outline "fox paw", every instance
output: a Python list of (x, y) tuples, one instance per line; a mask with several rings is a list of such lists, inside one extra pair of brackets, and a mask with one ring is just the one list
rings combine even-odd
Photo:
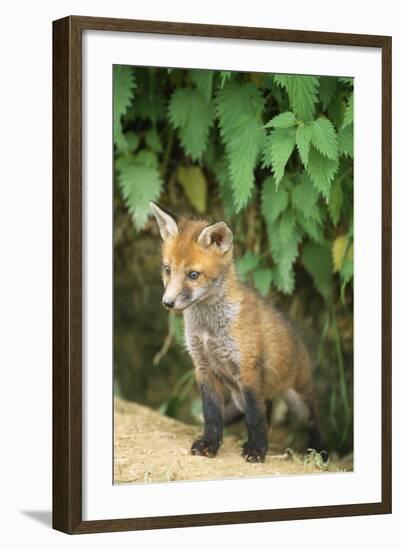
[(242, 454), (245, 458), (247, 462), (264, 462), (267, 449), (250, 442), (246, 442), (243, 446)]
[(212, 443), (203, 439), (198, 439), (193, 442), (191, 449), (191, 454), (198, 456), (205, 456), (211, 458), (215, 457), (217, 453), (219, 445), (216, 443)]

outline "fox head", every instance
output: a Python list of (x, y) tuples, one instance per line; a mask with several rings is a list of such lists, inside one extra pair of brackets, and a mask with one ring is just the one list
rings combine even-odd
[(216, 295), (217, 289), (221, 288), (225, 276), (233, 261), (233, 235), (227, 224), (223, 221), (210, 224), (206, 221), (196, 221), (183, 218), (177, 218), (161, 208), (155, 203), (151, 201), (150, 206), (158, 224), (162, 241), (162, 253), (163, 259), (162, 274), (165, 291), (162, 300), (164, 306), (177, 311), (181, 311), (197, 302), (213, 299)]

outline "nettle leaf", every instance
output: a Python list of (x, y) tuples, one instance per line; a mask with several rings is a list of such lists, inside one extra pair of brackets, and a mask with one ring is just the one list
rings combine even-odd
[(291, 194), (291, 201), (295, 209), (299, 212), (306, 218), (311, 218), (315, 220), (320, 219), (320, 212), (317, 204), (319, 196), (319, 193), (313, 184), (310, 178), (307, 174), (303, 174), (299, 182), (294, 185)]
[(214, 117), (214, 112), (212, 103), (207, 102), (201, 92), (197, 90), (189, 88), (181, 88), (175, 90), (170, 100), (168, 111), (169, 119), (174, 128), (178, 130), (180, 141), (186, 153), (194, 160), (199, 160), (206, 148), (209, 130), (213, 123)]
[(213, 79), (214, 71), (210, 70), (196, 69), (190, 70), (190, 73), (192, 82), (194, 83), (196, 87), (203, 95), (206, 101), (209, 103), (212, 97)]
[(149, 201), (156, 201), (161, 193), (162, 183), (157, 167), (157, 160), (151, 161), (152, 152), (143, 152), (150, 154), (145, 154), (126, 157), (124, 163), (120, 163), (118, 167), (119, 173), (118, 180), (124, 200), (133, 219), (135, 225), (138, 230), (143, 228), (147, 220), (150, 213), (149, 208)]
[(289, 242), (293, 239), (295, 231), (296, 225), (296, 218), (294, 213), (291, 209), (287, 209), (280, 217), (277, 223), (278, 227), (279, 237), (281, 244), (283, 247), (287, 246)]
[(229, 174), (228, 167), (227, 159), (223, 156), (214, 164), (213, 171), (219, 185), (219, 195), (222, 202), (224, 208), (224, 212), (227, 218), (231, 219), (235, 213), (236, 209), (233, 196)]
[(343, 121), (342, 126), (344, 128), (353, 123), (354, 111), (354, 94), (352, 93), (349, 98), (347, 105), (345, 109)]
[(333, 184), (331, 189), (328, 207), (329, 214), (333, 224), (335, 226), (337, 225), (340, 219), (343, 202), (343, 193), (342, 188), (340, 183), (337, 179)]
[(293, 151), (295, 144), (295, 133), (294, 128), (286, 129), (277, 128), (271, 132), (268, 138), (268, 147), (270, 152), (272, 168), (276, 185), (278, 186), (284, 175), (285, 167)]
[(239, 277), (241, 281), (245, 281), (249, 273), (256, 269), (259, 265), (261, 260), (260, 256), (250, 251), (247, 251), (242, 258), (236, 261), (236, 266)]
[(307, 167), (310, 147), (312, 135), (312, 130), (310, 124), (301, 124), (296, 128), (295, 139), (297, 148), (302, 162), (305, 168)]
[(341, 128), (338, 133), (338, 150), (340, 155), (349, 156), (347, 157), (353, 158), (354, 153), (353, 148), (353, 124), (351, 124)]
[[(292, 222), (288, 220), (282, 225), (276, 222), (268, 225), (268, 233), (270, 250), (272, 257), (276, 265), (274, 279), (276, 287), (282, 292), (288, 294), (292, 292), (295, 285), (295, 281), (293, 269), (293, 265), (298, 255), (299, 244), (302, 240), (302, 236), (296, 227), (291, 232), (291, 238), (287, 239), (290, 232), (285, 230), (292, 227)], [(283, 235), (286, 240), (283, 242)]]
[(319, 78), (311, 76), (287, 75), (275, 75), (274, 80), (277, 85), (285, 88), (288, 94), (290, 105), (297, 117), (304, 121), (307, 121), (312, 119), (315, 113), (315, 105), (318, 99)]
[(177, 173), (177, 178), (183, 189), (186, 196), (193, 207), (200, 213), (205, 213), (206, 209), (207, 195), (207, 182), (203, 172), (199, 166), (179, 166)]
[(320, 79), (320, 88), (319, 93), (322, 104), (323, 110), (326, 110), (330, 104), (336, 93), (337, 85), (337, 77), (323, 76)]
[(327, 158), (334, 160), (338, 158), (338, 152), (337, 133), (331, 121), (323, 117), (319, 117), (311, 123), (311, 142), (318, 151)]
[(293, 112), (288, 111), (277, 115), (270, 120), (264, 127), (269, 128), (289, 128), (295, 126), (296, 122), (296, 118)]
[(237, 212), (241, 210), (247, 203), (251, 195), (254, 184), (254, 171), (258, 156), (263, 146), (265, 139), (265, 134), (262, 128), (261, 117), (264, 101), (262, 94), (252, 83), (241, 84), (234, 82), (229, 82), (224, 88), (217, 93), (216, 102), (221, 137), (227, 152), (229, 173)]
[(113, 117), (114, 141), (119, 149), (124, 151), (128, 147), (122, 130), (121, 117), (126, 114), (127, 110), (133, 99), (136, 86), (135, 77), (132, 67), (121, 65), (113, 65)]
[(347, 235), (338, 235), (333, 242), (332, 247), (333, 272), (339, 272), (341, 269), (347, 252), (349, 248), (349, 239)]
[(338, 170), (338, 159), (329, 159), (321, 154), (312, 146), (310, 150), (307, 171), (311, 178), (316, 188), (322, 195), (327, 202), (329, 199), (332, 182)]
[(268, 224), (275, 222), (281, 213), (287, 208), (288, 202), (288, 193), (282, 184), (277, 189), (271, 176), (264, 180), (261, 197), (262, 206), (261, 207), (262, 213), (265, 219)]
[(273, 278), (273, 273), (271, 269), (265, 268), (257, 268), (253, 273), (253, 281), (256, 288), (262, 296), (266, 296), (270, 289)]
[(326, 242), (322, 244), (309, 242), (304, 245), (301, 255), (301, 259), (304, 266), (312, 278), (316, 288), (327, 301), (331, 295), (332, 287), (332, 265), (330, 244)]
[(308, 217), (304, 216), (301, 212), (298, 212), (297, 221), (299, 225), (310, 239), (311, 239), (315, 242), (319, 243), (323, 242), (324, 239), (322, 218), (319, 209), (317, 217)]

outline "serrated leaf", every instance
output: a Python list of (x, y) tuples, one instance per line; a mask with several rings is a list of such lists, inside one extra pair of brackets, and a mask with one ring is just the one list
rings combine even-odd
[(298, 212), (297, 221), (299, 225), (310, 239), (318, 243), (322, 243), (324, 239), (322, 219), (318, 209), (318, 216), (313, 218), (309, 217), (305, 217), (302, 213)]
[(170, 100), (168, 111), (169, 118), (174, 128), (178, 130), (180, 141), (186, 153), (194, 160), (198, 160), (206, 149), (209, 130), (213, 123), (214, 117), (213, 105), (207, 102), (202, 94), (197, 90), (189, 88), (181, 88), (175, 90)]
[(224, 208), (224, 212), (226, 217), (230, 219), (235, 213), (235, 206), (231, 184), (229, 176), (228, 167), (225, 157), (221, 157), (214, 165), (213, 170), (219, 185), (219, 196)]
[(304, 266), (312, 278), (315, 286), (325, 299), (328, 300), (331, 294), (332, 284), (332, 264), (330, 247), (329, 243), (318, 244), (316, 243), (309, 242), (304, 245), (301, 255), (301, 259)]
[(342, 125), (342, 129), (353, 123), (354, 111), (354, 94), (351, 94), (345, 109), (343, 121)]
[(253, 273), (253, 279), (255, 287), (259, 291), (262, 296), (266, 296), (268, 294), (273, 278), (273, 274), (271, 269), (265, 268), (258, 268)]
[(158, 133), (156, 129), (152, 128), (146, 133), (145, 138), (145, 142), (147, 146), (148, 147), (153, 151), (156, 153), (160, 153), (163, 149), (163, 147)]
[(196, 87), (203, 95), (206, 101), (209, 103), (212, 97), (213, 79), (214, 71), (210, 70), (198, 69), (192, 69), (190, 72), (191, 78)]
[(239, 277), (241, 281), (245, 281), (249, 273), (257, 268), (261, 260), (260, 256), (250, 251), (247, 251), (242, 258), (238, 259), (236, 263), (237, 272)]
[(334, 97), (336, 93), (337, 83), (337, 77), (323, 76), (320, 79), (320, 89), (319, 93), (322, 104), (323, 110), (326, 110)]
[(131, 67), (123, 65), (113, 65), (113, 129), (114, 141), (118, 149), (125, 152), (127, 148), (127, 143), (122, 130), (121, 121), (121, 117), (126, 114), (127, 110), (133, 99), (136, 86), (134, 71)]
[(354, 153), (353, 148), (353, 124), (351, 124), (341, 128), (338, 133), (338, 150), (340, 155), (349, 156), (347, 157), (353, 158)]
[(206, 210), (207, 194), (207, 182), (203, 172), (199, 166), (179, 166), (177, 173), (177, 178), (183, 189), (186, 196), (191, 204), (199, 213), (204, 213)]
[(317, 190), (314, 186), (310, 178), (307, 174), (304, 174), (294, 186), (291, 193), (291, 201), (296, 210), (306, 218), (319, 219), (320, 217), (319, 209), (317, 205), (319, 194)]
[(275, 75), (274, 80), (276, 84), (286, 89), (288, 95), (291, 108), (298, 118), (304, 121), (312, 120), (315, 112), (315, 105), (318, 100), (318, 95), (319, 81), (317, 77), (310, 76), (288, 75)]
[(296, 122), (296, 118), (293, 112), (288, 111), (288, 112), (281, 113), (272, 118), (264, 127), (269, 128), (289, 128), (295, 126)]
[(288, 202), (288, 192), (282, 185), (276, 188), (273, 178), (271, 177), (265, 179), (262, 190), (261, 199), (261, 207), (263, 216), (268, 224), (275, 222), (281, 213), (287, 208)]
[(221, 136), (227, 152), (229, 173), (237, 212), (241, 210), (247, 203), (251, 195), (254, 184), (254, 170), (258, 156), (264, 143), (265, 135), (261, 125), (261, 113), (264, 101), (260, 91), (251, 83), (240, 84), (235, 82), (231, 82), (217, 93), (216, 104)]
[(294, 236), (295, 229), (296, 225), (296, 218), (294, 213), (291, 209), (287, 209), (280, 217), (277, 223), (278, 227), (279, 236), (281, 244), (284, 248), (291, 241)]
[(149, 201), (153, 201), (157, 200), (161, 192), (162, 182), (157, 169), (140, 164), (133, 164), (127, 167), (120, 173), (119, 182), (124, 199), (133, 218), (134, 223), (138, 230), (143, 228), (149, 216)]
[(338, 149), (337, 134), (331, 121), (323, 117), (319, 117), (311, 123), (311, 142), (316, 149), (318, 151), (324, 156), (335, 161), (338, 156)]
[(338, 159), (328, 159), (322, 155), (312, 146), (310, 150), (307, 171), (311, 178), (317, 190), (322, 194), (327, 202), (329, 199), (332, 182), (338, 170)]
[(278, 186), (284, 175), (285, 167), (293, 151), (295, 144), (295, 132), (293, 128), (287, 129), (283, 129), (274, 129), (270, 134), (268, 140), (268, 147), (270, 151), (272, 168), (276, 185)]
[(231, 71), (220, 71), (220, 88), (222, 89), (227, 81), (231, 79), (232, 73)]
[(330, 217), (334, 226), (336, 226), (340, 219), (343, 202), (343, 193), (340, 182), (337, 179), (333, 184), (331, 189), (329, 202), (328, 205), (328, 209)]
[(276, 222), (268, 225), (268, 234), (271, 254), (276, 266), (274, 278), (275, 284), (280, 291), (287, 294), (291, 293), (294, 288), (295, 282), (293, 270), (293, 265), (298, 255), (298, 251), (299, 245), (303, 237), (295, 227), (291, 240), (286, 243), (282, 243), (282, 232), (279, 224)]
[(310, 147), (312, 132), (310, 124), (302, 124), (298, 126), (295, 135), (295, 139), (297, 148), (302, 162), (305, 168), (306, 166), (307, 168)]

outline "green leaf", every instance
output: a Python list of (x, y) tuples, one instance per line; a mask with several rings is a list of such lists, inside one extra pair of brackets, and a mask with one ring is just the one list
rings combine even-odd
[(320, 97), (322, 104), (323, 110), (326, 110), (334, 97), (335, 97), (337, 85), (337, 78), (330, 76), (324, 76), (320, 78)]
[(131, 153), (135, 152), (139, 145), (139, 141), (140, 141), (138, 136), (135, 132), (129, 131), (124, 134), (128, 151), (132, 152)]
[(343, 202), (343, 193), (340, 182), (337, 179), (332, 186), (329, 200), (328, 207), (329, 214), (334, 226), (338, 226), (337, 225), (340, 219)]
[(311, 136), (311, 142), (316, 149), (318, 151), (324, 156), (335, 161), (338, 156), (338, 151), (337, 134), (331, 121), (323, 117), (319, 117), (311, 123), (311, 127), (312, 131)]
[(222, 89), (227, 81), (231, 79), (232, 73), (231, 71), (220, 71), (220, 88)]
[(206, 209), (207, 195), (207, 182), (203, 172), (198, 166), (179, 166), (177, 173), (177, 178), (183, 189), (186, 196), (193, 207), (200, 213), (205, 213)]
[(274, 277), (275, 284), (280, 291), (287, 294), (291, 293), (294, 289), (295, 281), (293, 269), (293, 265), (298, 255), (298, 249), (302, 236), (299, 231), (295, 228), (292, 234), (292, 238), (283, 244), (282, 238), (284, 231), (278, 222), (269, 224), (268, 231), (270, 250), (272, 257), (277, 267)]
[(348, 101), (347, 105), (345, 109), (343, 122), (342, 127), (344, 128), (353, 123), (354, 103), (354, 94), (351, 94)]
[(126, 114), (127, 110), (133, 99), (136, 86), (135, 78), (133, 69), (131, 67), (123, 65), (113, 65), (113, 117), (114, 141), (119, 150), (125, 151), (127, 147), (127, 144), (122, 130), (121, 117)]
[(288, 202), (288, 193), (282, 184), (277, 189), (274, 183), (273, 177), (269, 177), (264, 180), (261, 197), (261, 208), (263, 216), (268, 224), (275, 222), (281, 213), (287, 208)]
[(318, 77), (293, 75), (275, 75), (274, 80), (276, 84), (286, 89), (288, 95), (291, 108), (297, 117), (304, 121), (307, 121), (312, 119), (315, 113), (315, 105), (318, 100), (318, 93), (319, 81)]
[(241, 281), (245, 281), (249, 273), (257, 268), (261, 259), (259, 255), (255, 254), (248, 250), (241, 259), (237, 260), (236, 265), (238, 275)]
[(340, 155), (349, 156), (347, 157), (353, 158), (354, 153), (353, 150), (353, 124), (351, 124), (341, 128), (338, 133), (338, 150)]
[(307, 168), (311, 140), (312, 134), (312, 130), (310, 124), (302, 124), (297, 127), (295, 137), (296, 145), (302, 162), (305, 168), (306, 166)]
[(315, 286), (325, 299), (328, 300), (331, 294), (332, 284), (332, 263), (330, 243), (317, 244), (317, 243), (308, 242), (304, 246), (301, 255), (302, 262), (305, 268), (311, 276), (315, 285)]
[(289, 242), (293, 239), (296, 225), (296, 218), (294, 213), (290, 208), (281, 215), (277, 223), (278, 227), (279, 237), (281, 244), (283, 247), (287, 246)]
[(168, 111), (169, 118), (174, 128), (178, 130), (179, 137), (182, 145), (186, 153), (194, 160), (199, 160), (206, 148), (209, 130), (213, 123), (214, 117), (213, 105), (207, 102), (202, 94), (197, 90), (189, 88), (181, 88), (175, 90), (170, 100)]
[(149, 201), (156, 201), (161, 193), (162, 181), (155, 165), (151, 163), (150, 156), (144, 155), (138, 156), (130, 156), (124, 163), (119, 166), (120, 171), (118, 181), (127, 206), (132, 216), (135, 225), (138, 230), (143, 228), (147, 220), (150, 213), (149, 208)]
[(291, 201), (296, 210), (301, 213), (305, 218), (320, 219), (319, 209), (317, 205), (319, 194), (317, 190), (314, 186), (310, 178), (307, 174), (303, 174), (299, 182), (294, 185), (291, 194)]
[(191, 78), (196, 87), (202, 94), (207, 102), (210, 102), (211, 98), (212, 98), (213, 80), (214, 71), (210, 70), (194, 69), (190, 71)]
[(155, 152), (155, 153), (159, 153), (162, 152), (163, 148), (160, 138), (156, 129), (152, 128), (146, 133), (145, 138), (145, 142), (148, 148)]
[(340, 82), (349, 86), (353, 86), (354, 82), (354, 78), (352, 77), (340, 77), (338, 78), (339, 82)]
[(324, 240), (322, 220), (321, 215), (319, 209), (317, 217), (308, 217), (304, 216), (300, 211), (297, 217), (297, 221), (299, 225), (303, 230), (309, 238), (315, 242), (320, 243)]
[(272, 270), (267, 268), (258, 268), (253, 273), (253, 278), (254, 284), (256, 288), (262, 296), (266, 296), (268, 293), (272, 283), (273, 275)]
[(296, 118), (294, 113), (288, 111), (277, 115), (270, 120), (264, 127), (269, 128), (289, 128), (295, 126), (296, 122)]
[(334, 160), (326, 158), (322, 155), (312, 146), (310, 150), (307, 170), (317, 190), (322, 194), (327, 202), (329, 199), (332, 182), (338, 170), (338, 159)]
[(295, 132), (293, 128), (285, 129), (278, 128), (273, 130), (270, 134), (268, 140), (268, 146), (270, 151), (272, 168), (276, 185), (278, 185), (284, 176), (285, 167), (290, 157), (295, 145)]
[(216, 102), (221, 137), (227, 152), (229, 173), (237, 212), (241, 210), (247, 203), (251, 195), (254, 184), (254, 170), (258, 156), (264, 143), (265, 135), (261, 125), (261, 113), (264, 101), (260, 91), (251, 83), (240, 84), (235, 82), (230, 82), (224, 88), (217, 93)]

